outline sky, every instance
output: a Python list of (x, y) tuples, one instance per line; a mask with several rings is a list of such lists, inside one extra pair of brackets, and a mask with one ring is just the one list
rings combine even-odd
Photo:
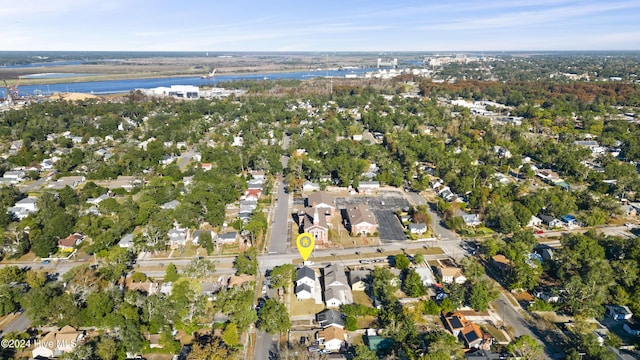
[(640, 1), (614, 0), (444, 0), (398, 0), (392, 1), (370, 0), (181, 0), (25, 0), (5, 2), (0, 7), (0, 50), (95, 51), (451, 51), (602, 50), (640, 50)]

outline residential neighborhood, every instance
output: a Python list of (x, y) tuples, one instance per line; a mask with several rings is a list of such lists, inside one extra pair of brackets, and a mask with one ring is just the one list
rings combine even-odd
[[(637, 121), (638, 85), (627, 80), (572, 80), (547, 73), (549, 68), (579, 66), (596, 77), (584, 57), (569, 63), (564, 57), (501, 57), (482, 60), (428, 58), (429, 72), (383, 68), (396, 62), (375, 58), (379, 76), (230, 82), (224, 86), (244, 90), (225, 97), (201, 98), (190, 88), (175, 88), (160, 97), (145, 91), (74, 101), (50, 100), (25, 104), (0, 112), (0, 201), (4, 236), (0, 252), (0, 329), (3, 338), (22, 345), (0, 349), (0, 358), (123, 359), (296, 358), (321, 359), (637, 359), (640, 336), (639, 266), (640, 262), (640, 128)], [(298, 234), (311, 234), (315, 242), (309, 258), (301, 258), (295, 245)], [(633, 61), (607, 57), (622, 72), (635, 68)], [(534, 69), (544, 81), (528, 79)], [(507, 77), (505, 66), (520, 78)], [(496, 79), (478, 79), (490, 72)]]

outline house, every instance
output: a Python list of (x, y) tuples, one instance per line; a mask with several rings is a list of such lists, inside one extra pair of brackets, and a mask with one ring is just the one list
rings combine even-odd
[(316, 332), (316, 339), (320, 345), (324, 345), (325, 350), (335, 351), (339, 351), (343, 344), (346, 340), (346, 332), (342, 328), (335, 326), (331, 326)]
[(432, 271), (430, 267), (419, 266), (419, 267), (414, 268), (415, 272), (419, 275), (422, 281), (423, 285), (427, 286), (431, 286), (435, 281), (434, 282), (434, 277)]
[(464, 328), (467, 322), (466, 318), (461, 313), (455, 312), (457, 313), (451, 313), (446, 316), (443, 314), (442, 316), (445, 327), (453, 336), (458, 337)]
[(457, 216), (463, 217), (462, 218), (466, 226), (470, 226), (474, 227), (479, 225), (483, 222), (481, 222), (478, 214), (469, 214), (461, 210), (457, 210)]
[(562, 222), (569, 228), (579, 226), (579, 224), (577, 220), (574, 216), (570, 215), (566, 215), (561, 217)]
[(423, 223), (412, 223), (408, 225), (409, 232), (412, 234), (421, 235), (427, 232), (427, 225)]
[(483, 335), (482, 331), (478, 325), (472, 322), (468, 322), (462, 330), (459, 335), (459, 337), (463, 342), (467, 348), (480, 348), (483, 342)]
[(246, 283), (247, 283), (255, 281), (255, 275), (252, 275), (242, 274), (238, 276), (234, 275), (230, 276), (228, 280), (228, 286), (229, 288), (234, 287), (239, 287)]
[(360, 192), (370, 193), (380, 188), (380, 183), (377, 181), (364, 181), (359, 183), (358, 190)]
[(265, 179), (265, 172), (262, 170), (253, 170), (249, 173), (251, 173), (252, 179), (259, 179), (264, 181)]
[(365, 291), (368, 286), (368, 279), (371, 273), (367, 270), (351, 270), (349, 273), (349, 282), (351, 286), (352, 291)]
[(630, 309), (626, 306), (616, 305), (606, 305), (605, 307), (607, 315), (611, 317), (612, 319), (617, 320), (626, 320), (630, 319), (634, 315), (633, 314)]
[(320, 189), (320, 185), (317, 183), (315, 183), (310, 181), (306, 181), (303, 183), (302, 190), (306, 192), (310, 192), (319, 191)]
[(318, 191), (308, 195), (306, 207), (315, 207), (328, 209), (330, 215), (334, 213), (336, 209), (335, 202), (335, 198), (329, 193), (325, 191)]
[(118, 243), (119, 247), (124, 248), (131, 248), (133, 247), (133, 243), (134, 235), (131, 233), (127, 233), (129, 234), (124, 235), (120, 241)]
[(542, 223), (542, 219), (534, 215), (533, 214), (531, 218), (529, 221), (526, 226), (527, 227), (531, 228), (532, 227), (539, 227)]
[(297, 270), (296, 277), (296, 286), (300, 285), (305, 284), (311, 287), (315, 287), (316, 277), (314, 270), (307, 266), (303, 266)]
[(338, 311), (330, 309), (326, 309), (316, 314), (316, 321), (322, 328), (326, 328), (332, 326), (338, 327), (340, 328), (344, 328), (345, 322), (345, 315)]
[(238, 235), (237, 232), (231, 232), (227, 233), (219, 234), (217, 238), (216, 243), (217, 245), (228, 244), (234, 244), (237, 240)]
[(21, 220), (29, 216), (29, 214), (37, 212), (38, 208), (37, 207), (37, 199), (32, 197), (27, 197), (29, 198), (22, 199), (15, 203), (14, 206), (7, 209), (7, 213), (14, 216), (18, 219)]
[(149, 342), (149, 348), (154, 349), (162, 349), (164, 346), (160, 344), (161, 335), (159, 334), (145, 334), (143, 335), (145, 339), (145, 340)]
[(298, 285), (295, 287), (295, 291), (296, 297), (298, 301), (302, 300), (311, 299), (312, 297), (312, 287), (308, 285), (303, 283), (303, 284)]
[(620, 206), (620, 209), (623, 215), (627, 217), (633, 217), (637, 216), (637, 210), (634, 206), (626, 204)]
[(375, 234), (378, 228), (378, 224), (372, 212), (368, 206), (363, 204), (359, 204), (357, 205), (347, 207), (346, 212), (347, 217), (345, 220), (345, 226), (350, 230), (353, 235), (358, 235)]
[(74, 233), (63, 239), (59, 239), (58, 241), (58, 245), (57, 245), (60, 250), (60, 251), (67, 252), (71, 252), (73, 251), (75, 246), (79, 245), (85, 238), (85, 235), (81, 233)]
[(543, 221), (541, 222), (551, 228), (561, 227), (563, 223), (561, 222), (563, 221), (559, 220), (552, 216), (546, 215), (540, 215), (539, 218)]
[(143, 282), (129, 282), (127, 285), (127, 289), (133, 291), (137, 291), (147, 295), (153, 295), (159, 293), (159, 284), (150, 280), (147, 280)]
[(637, 322), (626, 321), (624, 325), (623, 326), (623, 330), (628, 334), (634, 336), (640, 336), (640, 324), (636, 323)]
[(579, 146), (585, 147), (592, 151), (592, 155), (604, 154), (602, 153), (606, 152), (606, 147), (600, 146), (597, 141), (589, 140), (585, 141), (574, 141), (574, 145)]
[(160, 208), (163, 210), (175, 210), (180, 203), (180, 202), (176, 200), (172, 200), (161, 205)]
[(173, 286), (172, 282), (167, 282), (162, 284), (159, 291), (160, 291), (160, 293), (167, 295), (171, 295), (173, 287)]
[(68, 325), (60, 329), (49, 332), (41, 339), (35, 342), (36, 346), (32, 351), (32, 358), (49, 358), (58, 357), (65, 353), (71, 352), (85, 339), (85, 332), (77, 330)]
[(8, 180), (12, 183), (17, 183), (23, 181), (24, 181), (26, 175), (25, 171), (21, 170), (17, 170), (19, 171), (8, 171), (3, 174), (3, 178)]
[(316, 280), (316, 276), (314, 270), (306, 266), (303, 266), (297, 270), (296, 277), (296, 283), (295, 292), (297, 300), (312, 299), (312, 293), (315, 287)]
[(177, 157), (176, 157), (172, 155), (164, 155), (162, 159), (160, 161), (159, 159), (159, 164), (164, 165), (166, 165), (165, 166), (170, 164), (177, 160)]
[(90, 198), (86, 200), (86, 204), (87, 203), (94, 205), (97, 205), (103, 201), (109, 198), (109, 195), (107, 194), (103, 194), (95, 198)]
[(442, 282), (448, 284), (455, 282), (459, 284), (463, 284), (468, 280), (463, 274), (461, 269), (456, 267), (446, 266), (442, 266), (439, 268), (442, 279)]
[(353, 303), (353, 296), (342, 264), (334, 264), (327, 266), (324, 270), (324, 296), (327, 307), (338, 307), (344, 304), (349, 304)]
[(167, 234), (169, 238), (169, 245), (171, 249), (176, 249), (182, 246), (185, 246), (189, 235), (188, 229), (182, 228), (174, 228), (169, 230)]
[(247, 189), (245, 192), (244, 196), (245, 200), (250, 201), (255, 201), (257, 202), (262, 193), (262, 189), (260, 188), (255, 188), (253, 189)]

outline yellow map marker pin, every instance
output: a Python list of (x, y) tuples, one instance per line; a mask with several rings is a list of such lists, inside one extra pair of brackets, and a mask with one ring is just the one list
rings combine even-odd
[(312, 252), (314, 248), (315, 242), (314, 236), (308, 233), (303, 233), (297, 236), (296, 244), (300, 254), (303, 259), (303, 261), (307, 261)]

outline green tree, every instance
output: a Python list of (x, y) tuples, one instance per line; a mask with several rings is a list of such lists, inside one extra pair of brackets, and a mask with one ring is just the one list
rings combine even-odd
[(271, 272), (271, 286), (275, 289), (282, 288), (286, 291), (293, 282), (296, 275), (296, 270), (294, 265), (290, 264), (285, 264), (274, 267)]
[(369, 347), (363, 344), (361, 344), (356, 347), (355, 351), (355, 355), (352, 360), (379, 360), (375, 351), (369, 349)]
[(534, 339), (528, 335), (522, 335), (511, 342), (507, 345), (507, 349), (510, 353), (521, 357), (526, 360), (535, 360), (544, 359), (544, 354), (543, 347)]
[(249, 275), (257, 275), (257, 252), (254, 247), (237, 256), (234, 262), (234, 267), (236, 270), (236, 275), (246, 274)]
[(180, 352), (181, 348), (180, 342), (173, 337), (172, 331), (170, 327), (166, 327), (160, 334), (159, 344), (162, 345), (164, 351), (170, 354), (175, 354)]
[(239, 342), (239, 337), (237, 328), (235, 324), (231, 323), (230, 323), (226, 325), (224, 330), (222, 334), (222, 339), (227, 346), (237, 346)]
[(394, 256), (394, 263), (395, 267), (401, 270), (407, 270), (411, 263), (407, 256), (403, 254), (399, 254)]
[(464, 257), (461, 262), (464, 272), (471, 283), (474, 284), (485, 275), (485, 269), (483, 265), (474, 257)]
[(499, 293), (489, 281), (490, 280), (483, 279), (474, 284), (474, 285), (471, 289), (469, 299), (471, 307), (475, 310), (479, 312), (486, 312), (488, 308), (489, 303), (495, 300), (499, 297)]
[(355, 317), (351, 316), (347, 316), (346, 320), (345, 321), (345, 329), (348, 331), (355, 331), (358, 329), (357, 320)]
[(109, 337), (101, 337), (99, 342), (97, 344), (96, 349), (96, 353), (101, 360), (113, 360), (117, 357), (118, 344), (113, 338)]
[(442, 310), (440, 306), (434, 301), (434, 300), (431, 299), (423, 301), (423, 313), (427, 315), (439, 315)]
[(423, 283), (419, 275), (414, 269), (410, 269), (412, 270), (407, 271), (403, 280), (402, 284), (402, 288), (404, 292), (408, 295), (412, 297), (419, 297), (425, 295), (427, 291), (426, 287)]
[(173, 282), (177, 281), (180, 277), (176, 268), (175, 264), (171, 263), (170, 262), (165, 270), (164, 282)]
[(214, 247), (214, 243), (210, 232), (208, 231), (204, 231), (200, 236), (199, 240), (200, 246), (206, 250), (207, 251), (207, 255), (211, 255), (213, 253)]
[(215, 266), (213, 262), (209, 260), (204, 258), (196, 257), (189, 262), (185, 267), (183, 271), (185, 276), (192, 278), (201, 278), (209, 276), (215, 271)]
[(257, 325), (260, 330), (265, 331), (271, 334), (280, 333), (290, 330), (291, 324), (288, 313), (284, 305), (271, 297), (265, 303), (264, 307), (262, 308), (258, 317), (258, 323)]
[(460, 360), (464, 358), (464, 353), (461, 346), (457, 341), (455, 337), (444, 331), (434, 331), (436, 332), (427, 333), (424, 338), (424, 341), (427, 347), (427, 354), (420, 359), (423, 360), (432, 360), (453, 359)]

